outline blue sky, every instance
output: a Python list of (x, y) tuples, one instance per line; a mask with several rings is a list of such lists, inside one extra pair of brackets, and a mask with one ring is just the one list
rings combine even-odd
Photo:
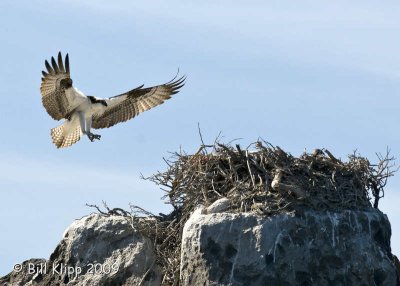
[[(0, 275), (8, 274), (14, 264), (33, 257), (47, 258), (60, 240), (64, 230), (74, 220), (92, 212), (85, 204), (100, 204), (103, 199), (112, 207), (128, 208), (130, 202), (157, 213), (170, 210), (161, 199), (162, 193), (154, 184), (140, 179), (140, 173), (147, 175), (167, 168), (162, 159), (181, 147), (188, 152), (194, 152), (200, 144), (197, 128), (199, 122), (206, 142), (212, 142), (221, 130), (226, 142), (240, 137), (239, 143), (245, 146), (261, 137), (297, 156), (305, 150), (311, 151), (315, 148), (326, 148), (343, 159), (354, 150), (376, 162), (375, 152), (384, 152), (389, 145), (395, 157), (400, 158), (400, 56), (400, 4), (396, 1), (254, 1), (246, 4), (230, 1), (203, 1), (199, 4), (188, 1), (5, 1), (0, 1), (0, 96), (0, 217)], [(60, 124), (49, 117), (41, 104), (39, 89), (44, 60), (56, 55), (60, 50), (70, 55), (71, 73), (75, 86), (87, 94), (102, 97), (113, 96), (142, 84), (149, 86), (169, 81), (178, 69), (188, 76), (186, 87), (169, 102), (130, 121), (106, 130), (98, 130), (103, 139), (92, 144), (86, 137), (69, 149), (58, 150), (53, 146), (49, 135), (50, 129)], [(400, 256), (400, 173), (389, 181), (385, 197), (380, 204), (381, 210), (388, 215), (392, 225), (392, 250)]]

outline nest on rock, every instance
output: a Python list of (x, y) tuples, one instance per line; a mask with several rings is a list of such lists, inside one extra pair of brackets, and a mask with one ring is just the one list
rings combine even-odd
[(344, 162), (336, 158), (327, 149), (316, 149), (311, 154), (305, 153), (299, 157), (295, 157), (276, 146), (264, 141), (257, 141), (244, 150), (238, 145), (234, 146), (222, 144), (218, 142), (212, 145), (202, 145), (194, 155), (188, 155), (184, 152), (174, 153), (171, 159), (165, 160), (168, 166), (166, 171), (157, 173), (147, 179), (161, 186), (174, 210), (171, 214), (155, 216), (136, 206), (131, 206), (132, 226), (151, 239), (154, 244), (157, 259), (156, 263), (160, 266), (163, 273), (162, 285), (179, 285), (180, 254), (182, 230), (191, 213), (200, 205), (207, 207), (220, 198), (227, 198), (229, 203), (228, 212), (252, 212), (264, 216), (269, 216), (284, 213), (296, 213), (304, 210), (335, 211), (346, 209), (361, 209), (370, 208), (372, 199), (374, 207), (378, 207), (378, 201), (383, 195), (383, 190), (388, 178), (394, 174), (393, 165), (394, 158), (389, 156), (389, 150), (384, 157), (378, 154), (379, 163), (374, 165), (365, 158), (354, 153)]

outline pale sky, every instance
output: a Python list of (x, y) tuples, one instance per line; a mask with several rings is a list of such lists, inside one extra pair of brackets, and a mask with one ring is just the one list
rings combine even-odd
[[(92, 212), (85, 204), (101, 204), (103, 199), (112, 207), (128, 208), (130, 202), (156, 213), (170, 210), (160, 198), (164, 195), (154, 184), (140, 179), (140, 172), (146, 176), (167, 168), (162, 159), (181, 147), (189, 153), (194, 152), (200, 144), (197, 128), (199, 122), (206, 142), (212, 142), (221, 130), (225, 143), (240, 137), (239, 143), (245, 146), (261, 137), (296, 156), (316, 148), (326, 148), (344, 160), (354, 149), (376, 163), (375, 152), (384, 152), (388, 146), (395, 157), (400, 158), (400, 56), (400, 3), (396, 1), (257, 1), (233, 4), (229, 1), (132, 1), (15, 1), (4, 0), (0, 2), (0, 95), (0, 217), (0, 276), (10, 272), (14, 264), (30, 258), (48, 258), (60, 240), (64, 231), (74, 220)], [(149, 86), (169, 81), (178, 69), (188, 76), (186, 86), (170, 101), (127, 122), (106, 130), (98, 130), (102, 140), (92, 143), (86, 137), (69, 149), (57, 150), (50, 140), (50, 129), (61, 124), (51, 119), (42, 106), (39, 88), (44, 61), (59, 52), (69, 53), (74, 85), (87, 94), (102, 97), (114, 96), (142, 84)], [(392, 225), (392, 251), (400, 256), (400, 173), (389, 181), (380, 209), (387, 214)]]

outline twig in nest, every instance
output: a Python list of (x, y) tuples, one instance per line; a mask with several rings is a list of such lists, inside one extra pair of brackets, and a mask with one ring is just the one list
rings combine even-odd
[(105, 212), (101, 211), (101, 210), (97, 205), (93, 205), (89, 204), (86, 203), (85, 205), (92, 208), (96, 208), (99, 213), (105, 216), (109, 216), (110, 214), (107, 212)]

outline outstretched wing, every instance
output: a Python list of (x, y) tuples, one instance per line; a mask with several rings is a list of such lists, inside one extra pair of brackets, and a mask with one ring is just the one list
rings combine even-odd
[(180, 88), (184, 85), (185, 80), (185, 76), (184, 76), (176, 80), (172, 80), (165, 84), (147, 88), (142, 88), (143, 85), (120, 95), (106, 99), (107, 106), (103, 106), (102, 112), (98, 113), (93, 116), (92, 127), (95, 128), (107, 128), (121, 122), (124, 122), (149, 109), (161, 104), (168, 99), (174, 94), (178, 93)]
[(69, 59), (68, 54), (66, 55), (65, 60), (65, 68), (63, 62), (61, 52), (59, 52), (58, 57), (58, 65), (55, 60), (53, 56), (51, 59), (51, 66), (46, 59), (45, 64), (47, 72), (42, 71), (43, 76), (41, 85), (40, 89), (42, 97), (42, 101), (43, 105), (50, 116), (54, 119), (59, 120), (66, 117), (69, 111), (68, 108), (69, 105), (65, 90), (72, 87), (72, 79), (70, 78)]

